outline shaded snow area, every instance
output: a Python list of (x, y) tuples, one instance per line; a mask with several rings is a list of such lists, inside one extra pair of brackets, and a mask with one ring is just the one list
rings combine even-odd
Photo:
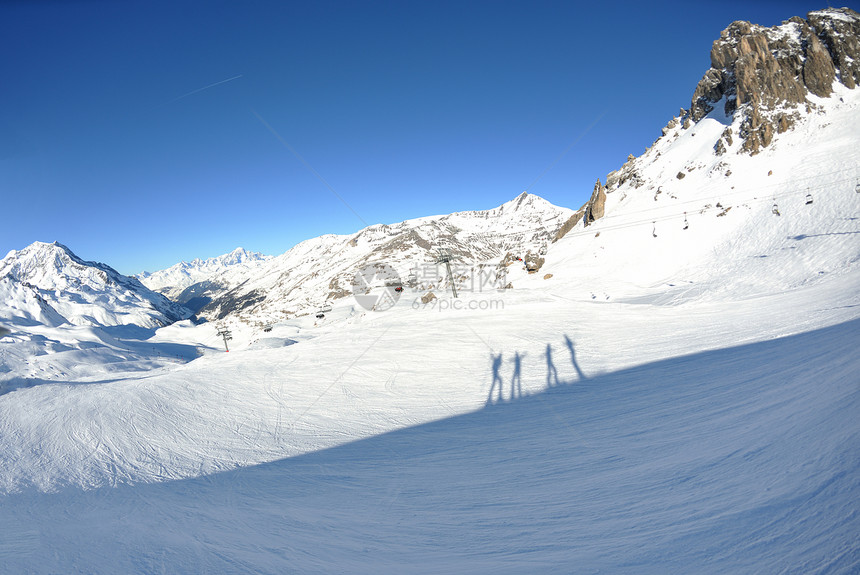
[[(459, 298), (435, 287), (435, 301), (408, 287), (389, 310), (368, 312), (353, 296), (335, 299), (326, 313), (244, 322), (228, 315), (220, 324), (181, 321), (165, 326), (71, 325), (57, 309), (75, 297), (70, 283), (62, 294), (13, 279), (0, 284), (16, 307), (3, 308), (0, 355), (0, 571), (6, 573), (856, 573), (860, 570), (860, 306), (860, 120), (858, 91), (842, 90), (756, 156), (712, 152), (725, 120), (711, 117), (687, 129), (675, 127), (632, 165), (639, 177), (608, 190), (605, 217), (584, 228), (582, 221), (547, 249), (541, 270), (530, 274), (519, 261), (506, 262), (507, 289), (462, 289)], [(218, 326), (233, 330), (227, 354)], [(384, 285), (361, 295), (382, 297)]]

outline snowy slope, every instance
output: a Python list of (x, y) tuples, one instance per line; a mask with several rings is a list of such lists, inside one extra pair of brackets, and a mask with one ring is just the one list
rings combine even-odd
[(607, 193), (606, 216), (586, 228), (581, 224), (551, 247), (544, 268), (581, 297), (616, 298), (665, 303), (705, 300), (740, 299), (789, 290), (820, 281), (833, 274), (855, 273), (860, 256), (855, 220), (860, 200), (855, 188), (860, 182), (860, 149), (857, 145), (857, 134), (860, 129), (860, 99), (857, 91), (834, 85), (838, 93), (832, 98), (818, 101), (820, 110), (803, 118), (792, 131), (778, 135), (772, 145), (753, 157), (735, 150), (718, 157), (712, 148), (725, 126), (725, 119), (708, 117), (687, 129), (676, 127), (632, 163), (640, 182), (628, 181)]
[[(797, 336), (684, 356), (595, 375), (584, 358), (578, 359), (587, 377), (578, 380), (566, 349), (554, 359), (562, 380), (555, 388), (506, 404), (263, 465), (179, 481), (6, 496), (0, 509), (1, 555), (9, 572), (50, 573), (76, 568), (87, 572), (260, 573), (305, 572), (393, 573), (752, 572), (853, 573), (860, 565), (857, 545), (860, 437), (856, 416), (860, 401), (856, 380), (860, 326), (856, 321)], [(254, 373), (241, 388), (221, 378), (201, 402), (207, 410), (226, 398), (245, 397), (246, 417), (212, 426), (208, 438), (243, 443), (245, 454), (317, 424), (319, 415), (299, 417), (308, 404), (295, 398), (298, 386), (279, 374), (288, 363), (286, 357)], [(69, 429), (70, 437), (91, 438), (89, 456), (127, 448), (110, 437), (114, 410), (92, 410), (99, 425)], [(455, 403), (451, 385), (437, 390), (438, 397), (396, 376), (387, 397)], [(375, 362), (359, 360), (340, 383), (354, 394), (352, 413), (372, 402), (369, 390), (357, 382)], [(155, 459), (190, 430), (177, 422), (175, 432), (141, 451), (140, 465), (156, 468)], [(149, 407), (170, 403), (142, 381), (132, 386)], [(545, 378), (541, 357), (523, 371), (524, 381)], [(492, 376), (485, 371), (472, 383), (476, 395)], [(318, 403), (344, 397), (339, 384)], [(71, 402), (41, 393), (47, 407)], [(130, 400), (122, 403), (128, 415), (143, 415)], [(350, 430), (350, 426), (328, 428), (333, 436)], [(314, 387), (321, 394), (330, 379)], [(131, 422), (144, 430), (145, 419)], [(506, 388), (511, 369), (505, 365)]]
[(58, 313), (40, 294), (38, 288), (8, 276), (0, 278), (0, 299), (5, 303), (0, 311), (0, 317), (6, 324), (41, 325), (56, 327), (69, 322)]

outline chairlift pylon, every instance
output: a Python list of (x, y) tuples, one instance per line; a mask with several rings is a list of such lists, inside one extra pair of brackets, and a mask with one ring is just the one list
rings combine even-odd
[(652, 229), (652, 235), (655, 239), (657, 237), (656, 230), (656, 221), (652, 222), (652, 224), (653, 228)]

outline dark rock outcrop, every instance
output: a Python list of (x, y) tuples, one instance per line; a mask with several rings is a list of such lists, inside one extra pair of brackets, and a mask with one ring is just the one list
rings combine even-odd
[[(797, 16), (779, 26), (767, 28), (742, 21), (731, 23), (714, 43), (711, 52), (711, 66), (694, 91), (689, 117), (694, 123), (699, 121), (721, 104), (728, 117), (739, 111), (745, 115), (740, 133), (745, 151), (754, 154), (771, 143), (774, 134), (788, 130), (796, 119), (795, 109), (807, 105), (809, 93), (822, 98), (830, 96), (835, 79), (853, 89), (860, 78), (860, 14), (848, 8), (822, 10), (809, 13), (807, 21)], [(718, 154), (725, 149), (725, 144), (714, 147)]]
[(605, 188), (598, 178), (593, 191), (591, 197), (584, 207), (585, 208), (584, 217), (586, 226), (598, 219), (602, 218), (605, 212), (606, 192)]
[[(636, 168), (636, 159), (631, 153), (620, 169), (612, 172), (607, 175), (606, 182), (606, 189), (614, 189), (628, 181), (632, 183), (634, 187), (640, 187), (643, 182)], [(677, 119), (674, 119), (666, 126), (664, 134), (677, 125)], [(682, 115), (686, 114), (686, 111), (682, 110)]]
[(584, 215), (584, 208), (581, 208), (568, 219), (557, 231), (551, 242), (554, 243), (561, 239), (581, 221)]
[(808, 13), (808, 23), (817, 33), (818, 37), (832, 60), (840, 82), (850, 89), (854, 88), (860, 80), (860, 14), (846, 7), (839, 10), (825, 10)]
[(545, 258), (539, 254), (531, 251), (528, 251), (523, 259), (524, 266), (529, 273), (534, 273), (538, 271), (542, 267), (545, 262)]

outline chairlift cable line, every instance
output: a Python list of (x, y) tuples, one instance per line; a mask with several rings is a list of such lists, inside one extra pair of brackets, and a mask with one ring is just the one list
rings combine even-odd
[[(663, 220), (681, 216), (683, 212), (678, 212), (677, 208), (690, 205), (699, 205), (699, 210), (710, 209), (706, 206), (700, 206), (704, 202), (730, 199), (741, 194), (748, 194), (750, 190), (740, 190), (735, 192), (703, 197), (662, 206), (637, 210), (626, 214), (605, 216), (599, 220), (603, 222), (659, 211), (674, 210), (670, 213), (665, 215), (649, 216), (648, 222), (655, 219)], [(820, 184), (814, 187), (811, 186), (802, 190), (794, 190), (766, 196), (752, 196), (741, 200), (733, 199), (732, 203), (741, 205), (775, 200), (775, 199), (801, 195), (809, 195), (811, 191), (828, 189), (838, 184), (856, 181), (857, 177), (851, 177)], [(612, 229), (604, 224), (602, 229)], [(687, 208), (686, 212), (695, 212)]]
[[(683, 217), (685, 212), (697, 211), (696, 210), (675, 211), (676, 208), (690, 204), (699, 204), (711, 200), (724, 200), (727, 196), (731, 197), (744, 193), (749, 193), (748, 190), (741, 190), (732, 194), (722, 194), (676, 203), (670, 206), (663, 206), (635, 211), (627, 214), (603, 217), (599, 221), (602, 228), (596, 231), (610, 231), (640, 226), (649, 222), (658, 222), (669, 221)], [(808, 194), (807, 190), (793, 190), (766, 197), (762, 196), (754, 196), (740, 201), (736, 200), (732, 203), (743, 205), (765, 203), (775, 199)], [(622, 221), (607, 225), (607, 221), (645, 214), (657, 210), (666, 210), (673, 207), (673, 212), (655, 216), (651, 215), (644, 219), (639, 219), (631, 221)], [(814, 187), (808, 187), (809, 191), (827, 189), (837, 184), (856, 181), (856, 177), (851, 177), (820, 184)], [(589, 235), (591, 231), (586, 232), (580, 231), (567, 234), (567, 236)], [(698, 210), (700, 213), (704, 211), (719, 208), (703, 206)], [(843, 172), (847, 170), (840, 170), (829, 173)]]
[[(682, 219), (685, 212), (673, 212), (658, 216), (650, 216), (646, 218), (628, 221), (621, 221), (611, 225), (602, 224), (598, 232), (604, 232), (621, 230), (629, 228), (640, 227), (649, 223), (658, 223)], [(809, 193), (805, 190), (795, 190), (768, 197), (761, 197), (757, 196), (737, 203), (743, 205), (769, 203), (779, 198), (804, 195)], [(810, 187), (809, 190), (831, 188), (833, 184), (848, 181), (855, 181), (855, 178), (848, 178), (838, 181), (820, 185), (814, 188)], [(593, 235), (592, 230), (580, 230), (565, 235), (565, 237), (575, 237)], [(710, 210), (719, 209), (714, 206), (701, 208), (700, 213)], [(652, 210), (641, 210), (627, 215), (639, 215)], [(597, 222), (604, 222), (609, 218), (602, 218)], [(703, 198), (695, 201), (700, 202), (710, 198)], [(622, 216), (615, 216), (616, 219)]]
[[(673, 207), (694, 204), (698, 204), (711, 200), (722, 200), (740, 195), (749, 193), (749, 188), (745, 188), (738, 190), (723, 192), (717, 195), (706, 196), (691, 200), (686, 200), (672, 204)], [(825, 189), (841, 183), (855, 181), (857, 176), (832, 181), (820, 184), (814, 187), (810, 186), (809, 190), (816, 190)], [(805, 178), (797, 179), (793, 179), (792, 182), (802, 181), (806, 179), (819, 178), (823, 176), (851, 171), (856, 172), (859, 170), (847, 170), (843, 169), (830, 172), (821, 173)], [(654, 211), (666, 209), (666, 205), (638, 210), (634, 213), (646, 213)], [(755, 190), (765, 190), (771, 187), (778, 186), (786, 187), (786, 183), (776, 183), (765, 186), (755, 187)], [(769, 197), (782, 197), (795, 194), (806, 193), (801, 190), (790, 192), (786, 192)], [(617, 216), (606, 216), (600, 220), (619, 217)], [(609, 193), (615, 193), (619, 190), (613, 190)], [(759, 199), (755, 195), (752, 200)], [(735, 201), (735, 203), (745, 203), (739, 202)]]

